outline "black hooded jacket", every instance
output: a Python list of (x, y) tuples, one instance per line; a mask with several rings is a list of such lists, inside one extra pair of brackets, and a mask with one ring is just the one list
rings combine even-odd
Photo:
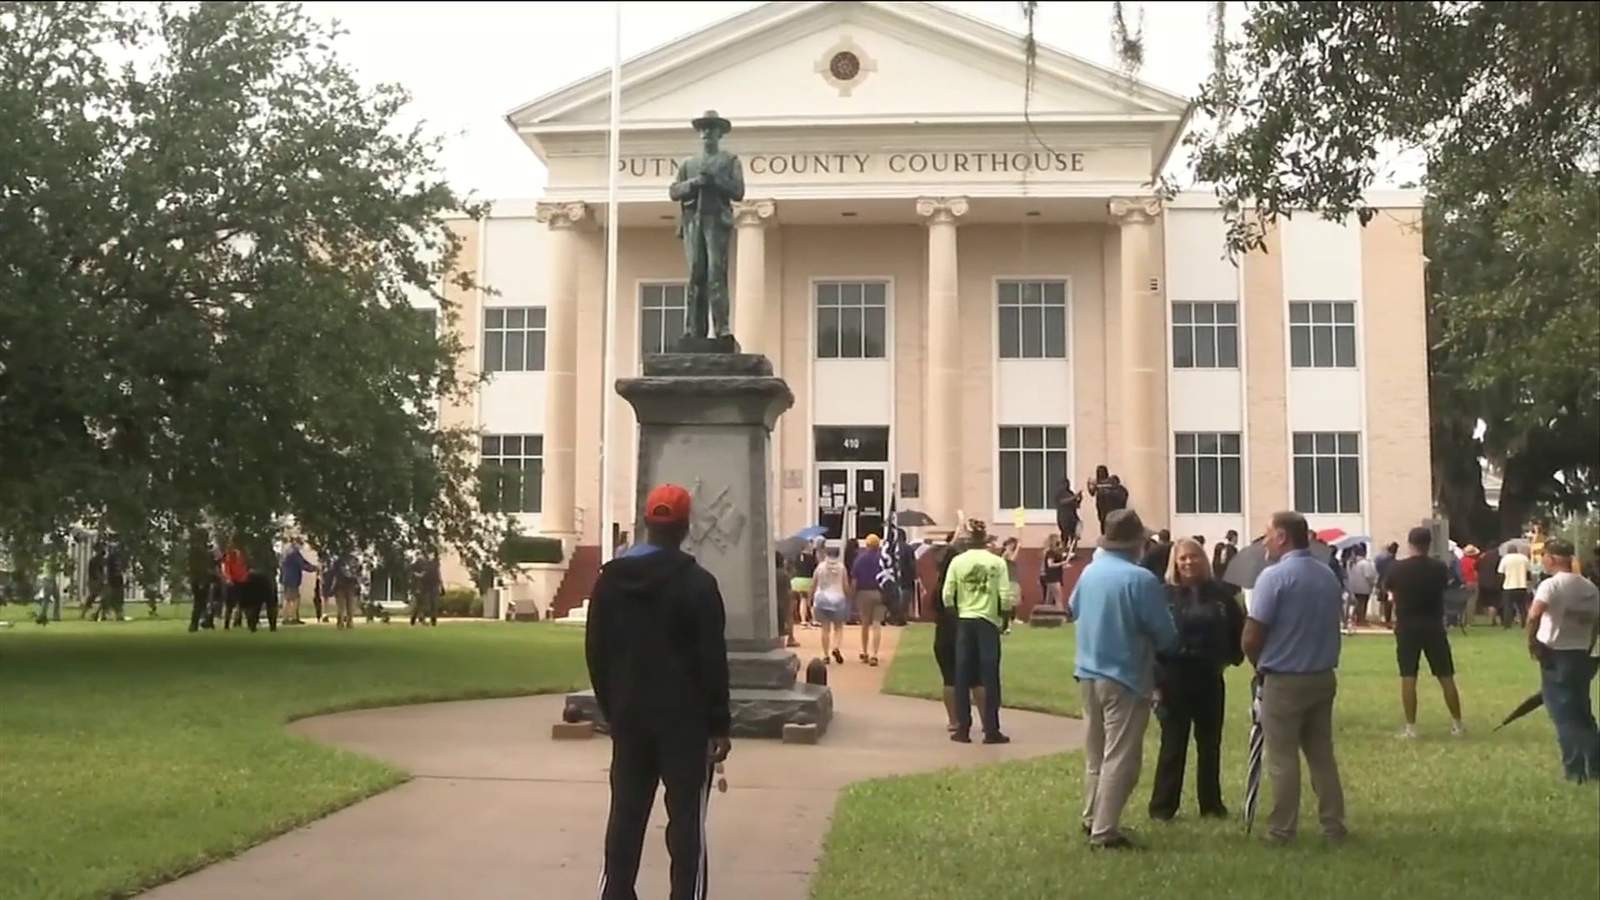
[(704, 729), (710, 737), (729, 734), (729, 680), (725, 635), (725, 609), (715, 577), (680, 550), (662, 548), (644, 555), (619, 557), (603, 567), (592, 593), (586, 625), (586, 655), (590, 677), (602, 713), (614, 735), (632, 733), (660, 734), (687, 728)]

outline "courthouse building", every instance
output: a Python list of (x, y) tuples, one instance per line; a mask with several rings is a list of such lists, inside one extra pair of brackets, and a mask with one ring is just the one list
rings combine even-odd
[[(685, 265), (668, 190), (677, 162), (699, 147), (688, 121), (713, 108), (734, 122), (723, 147), (741, 157), (747, 190), (737, 209), (732, 271), (734, 331), (744, 350), (768, 355), (797, 398), (773, 435), (772, 493), (780, 536), (819, 522), (841, 537), (878, 532), (889, 500), (928, 513), (944, 532), (960, 515), (986, 517), (1007, 535), (1022, 509), (1025, 544), (1039, 545), (1052, 525), (1051, 495), (1063, 476), (1081, 488), (1100, 463), (1122, 477), (1147, 523), (1183, 534), (1259, 533), (1274, 509), (1298, 508), (1318, 527), (1394, 539), (1431, 512), (1420, 194), (1393, 191), (1368, 198), (1381, 212), (1366, 226), (1299, 215), (1268, 233), (1265, 251), (1227, 259), (1222, 216), (1208, 193), (1158, 200), (1149, 186), (1171, 156), (1191, 111), (1189, 100), (1043, 46), (1029, 95), (1021, 36), (928, 3), (798, 2), (765, 5), (626, 62), (622, 70), (616, 316), (606, 318), (607, 143), (609, 71), (521, 105), (506, 120), (550, 172), (542, 199), (498, 202), (486, 220), (453, 222), (467, 243), (463, 261), (492, 293), (448, 291), (461, 308), (466, 368), (491, 376), (471, 404), (445, 409), (446, 421), (481, 429), (483, 463), (529, 476), (497, 498), (532, 531), (563, 537), (574, 551), (566, 595), (582, 596), (614, 523), (631, 531), (636, 500), (634, 419), (610, 382), (639, 372), (641, 356), (668, 348), (683, 326)], [(551, 603), (564, 572), (537, 572), (518, 590), (542, 607)], [(605, 463), (610, 510), (601, 510), (602, 415), (609, 409)], [(1086, 539), (1096, 536), (1092, 500), (1085, 502)]]

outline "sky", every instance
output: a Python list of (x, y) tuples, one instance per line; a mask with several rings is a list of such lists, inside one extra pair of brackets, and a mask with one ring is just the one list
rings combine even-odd
[[(334, 46), (368, 83), (397, 82), (415, 97), (411, 114), (448, 139), (442, 161), (450, 181), (457, 190), (488, 200), (539, 196), (546, 178), (542, 164), (506, 125), (503, 116), (513, 108), (610, 66), (614, 15), (612, 3), (450, 3), (323, 2), (305, 4), (311, 14), (340, 23), (349, 33)], [(1157, 87), (1191, 97), (1210, 71), (1208, 2), (1144, 3), (1145, 61), (1139, 78)], [(748, 2), (622, 2), (622, 55), (625, 60), (760, 4)], [(1036, 35), (1041, 43), (1114, 68), (1110, 37), (1111, 2), (1043, 2), (1036, 17)], [(1018, 2), (953, 2), (944, 5), (1020, 33), (1025, 27)], [(1243, 9), (1229, 9), (1235, 26)]]

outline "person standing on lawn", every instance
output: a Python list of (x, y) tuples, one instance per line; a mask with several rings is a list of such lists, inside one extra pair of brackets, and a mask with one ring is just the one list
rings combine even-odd
[(1012, 537), (1005, 540), (998, 551), (1006, 566), (1007, 580), (1007, 590), (1001, 605), (1002, 635), (1009, 635), (1021, 594), (1017, 560), (1020, 547), (1018, 538)]
[(300, 618), (301, 589), (305, 572), (316, 572), (316, 567), (307, 560), (303, 554), (299, 540), (291, 540), (280, 564), (280, 580), (282, 591), (280, 617), (286, 625), (304, 624)]
[(1541, 695), (1555, 728), (1566, 779), (1577, 782), (1600, 779), (1600, 728), (1592, 711), (1591, 688), (1600, 660), (1595, 654), (1600, 651), (1600, 588), (1571, 571), (1575, 550), (1570, 542), (1554, 538), (1545, 543), (1544, 567), (1549, 576), (1540, 585), (1528, 611), (1527, 634), (1530, 655), (1539, 663), (1541, 671)]
[(683, 487), (665, 483), (651, 490), (644, 505), (645, 540), (603, 567), (594, 588), (586, 631), (585, 656), (595, 696), (612, 738), (611, 795), (599, 892), (601, 900), (633, 900), (645, 835), (658, 784), (665, 784), (671, 900), (703, 900), (707, 895), (706, 815), (713, 769), (731, 753), (729, 677), (725, 637), (725, 609), (716, 578), (680, 549), (689, 529), (691, 498)]
[(973, 690), (979, 685), (984, 690), (978, 702), (985, 744), (1005, 744), (1011, 739), (1000, 731), (1000, 646), (1001, 606), (1008, 587), (1005, 561), (990, 549), (986, 523), (979, 519), (969, 519), (965, 528), (970, 548), (952, 559), (942, 587), (942, 598), (945, 605), (954, 609), (956, 618), (955, 693), (956, 728), (950, 739), (959, 743), (971, 743)]
[(1174, 649), (1157, 655), (1157, 696), (1160, 710), (1160, 748), (1149, 812), (1152, 818), (1165, 821), (1174, 818), (1179, 812), (1190, 731), (1193, 726), (1197, 761), (1196, 787), (1201, 817), (1227, 818), (1220, 787), (1220, 758), (1225, 701), (1224, 670), (1244, 661), (1240, 641), (1245, 617), (1237, 598), (1238, 589), (1215, 579), (1202, 546), (1196, 541), (1181, 538), (1174, 546), (1171, 562), (1165, 577), (1166, 597), (1179, 638)]
[(1387, 576), (1390, 569), (1398, 558), (1399, 546), (1397, 542), (1391, 542), (1375, 557), (1374, 565), (1378, 575), (1376, 589), (1379, 596), (1383, 623), (1386, 628), (1392, 628), (1392, 604), (1388, 598), (1388, 593), (1385, 586)]
[[(944, 601), (945, 587), (953, 560), (968, 547), (968, 541), (964, 534), (951, 532), (947, 537), (944, 545), (928, 551), (936, 554), (935, 567), (936, 574), (932, 596), (935, 618), (933, 649), (935, 660), (941, 676), (942, 694), (947, 715), (947, 731), (954, 736), (959, 728), (955, 689), (956, 682), (957, 636), (959, 621), (956, 608)], [(985, 706), (980, 696), (979, 707)]]
[(1300, 776), (1299, 756), (1304, 753), (1319, 806), (1319, 818), (1325, 837), (1338, 842), (1346, 836), (1344, 797), (1333, 745), (1332, 713), (1336, 694), (1341, 638), (1342, 590), (1327, 564), (1310, 553), (1310, 530), (1303, 515), (1286, 511), (1273, 514), (1264, 541), (1269, 564), (1256, 581), (1242, 638), (1242, 648), (1262, 679), (1261, 708), (1266, 768), (1272, 785), (1273, 805), (1269, 818), (1268, 842), (1281, 845), (1295, 838), (1299, 814)]
[(1367, 558), (1365, 545), (1358, 545), (1352, 549), (1353, 556), (1347, 568), (1346, 589), (1350, 597), (1350, 607), (1347, 619), (1348, 625), (1351, 630), (1358, 626), (1365, 627), (1367, 618), (1367, 607), (1378, 580), (1378, 572), (1375, 564)]
[(1525, 624), (1529, 602), (1530, 559), (1514, 544), (1510, 552), (1503, 555), (1498, 566), (1498, 571), (1502, 578), (1503, 607), (1502, 614), (1502, 626), (1509, 629), (1514, 621), (1520, 626)]
[(1041, 592), (1045, 605), (1057, 608), (1062, 606), (1062, 587), (1067, 558), (1065, 547), (1059, 535), (1053, 534), (1048, 538), (1041, 566), (1040, 577)]
[(203, 629), (214, 629), (213, 614), (210, 602), (210, 597), (217, 580), (217, 570), (210, 540), (204, 529), (190, 529), (186, 558), (186, 568), (192, 599), (191, 618), (188, 630), (193, 633)]
[(1230, 529), (1226, 532), (1225, 539), (1214, 546), (1212, 557), (1212, 567), (1213, 577), (1220, 579), (1225, 575), (1227, 567), (1238, 554), (1238, 531)]
[(860, 621), (860, 661), (874, 667), (879, 665), (878, 652), (881, 645), (883, 623), (886, 610), (878, 578), (885, 564), (882, 558), (880, 537), (870, 533), (865, 540), (865, 548), (857, 554), (850, 571), (850, 580)]
[(1411, 555), (1390, 567), (1385, 587), (1396, 609), (1395, 644), (1401, 683), (1401, 695), (1405, 723), (1400, 738), (1416, 739), (1417, 683), (1420, 656), (1426, 655), (1431, 674), (1438, 680), (1451, 718), (1450, 734), (1457, 737), (1464, 735), (1459, 694), (1455, 684), (1453, 659), (1444, 620), (1444, 596), (1451, 583), (1451, 572), (1446, 564), (1429, 556), (1432, 540), (1432, 530), (1417, 526), (1408, 533)]
[(1478, 596), (1477, 601), (1480, 608), (1489, 614), (1491, 625), (1497, 620), (1504, 605), (1503, 596), (1503, 577), (1499, 572), (1500, 555), (1497, 546), (1491, 544), (1487, 550), (1481, 553), (1476, 566), (1478, 577)]
[(1136, 846), (1120, 827), (1120, 817), (1138, 781), (1142, 764), (1143, 742), (1150, 715), (1156, 653), (1172, 651), (1179, 639), (1160, 581), (1137, 562), (1150, 534), (1135, 510), (1113, 510), (1107, 515), (1105, 529), (1094, 557), (1079, 578), (1069, 603), (1077, 624), (1074, 674), (1080, 685), (1087, 728), (1083, 828), (1092, 849), (1124, 849)]
[(436, 553), (430, 549), (419, 556), (413, 572), (415, 594), (409, 623), (414, 626), (420, 621), (424, 624), (433, 627), (437, 626), (438, 610), (442, 588), (442, 575), (440, 562)]

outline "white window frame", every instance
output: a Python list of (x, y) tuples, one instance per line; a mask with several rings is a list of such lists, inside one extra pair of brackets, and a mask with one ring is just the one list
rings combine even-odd
[[(480, 363), (482, 372), (486, 374), (496, 374), (504, 372), (541, 372), (545, 370), (547, 358), (546, 331), (548, 322), (546, 308), (538, 305), (512, 305), (508, 306), (487, 306), (483, 309), (480, 333), (482, 341)], [(512, 335), (521, 335), (523, 342), (523, 364), (517, 368), (508, 368), (505, 364), (505, 348)], [(510, 327), (505, 324), (507, 316), (515, 311), (525, 313), (524, 325), (520, 327)], [(490, 368), (490, 345), (494, 341), (500, 342), (500, 366)], [(538, 350), (538, 366), (530, 365), (531, 350), (536, 345)], [(501, 325), (491, 325), (491, 317), (496, 314), (501, 315)]]
[[(646, 313), (651, 310), (669, 310), (676, 307), (666, 304), (667, 294), (674, 289), (683, 299), (682, 309), (686, 320), (687, 314), (687, 284), (684, 280), (661, 279), (650, 279), (638, 282), (635, 293), (637, 305), (637, 345), (635, 349), (641, 364), (645, 355)], [(659, 326), (662, 334), (662, 352), (669, 352), (673, 342), (680, 335), (667, 333), (666, 328), (667, 315), (663, 315)], [(663, 306), (646, 307), (646, 292), (653, 289), (662, 290)]]
[[(1071, 427), (1066, 423), (1044, 424), (1002, 424), (995, 427), (996, 443), (995, 500), (997, 511), (1003, 514), (1012, 512), (1017, 506), (1006, 506), (1003, 486), (1007, 454), (1016, 454), (1018, 458), (1018, 499), (1025, 513), (1047, 512), (1053, 510), (1052, 495), (1061, 477), (1069, 477), (1071, 472)], [(1042, 493), (1038, 505), (1031, 505), (1027, 492), (1027, 456), (1035, 453), (1041, 457)], [(1062, 456), (1059, 477), (1052, 479), (1049, 461), (1050, 455), (1058, 453)], [(1029, 448), (1026, 431), (1039, 430), (1039, 446)], [(1016, 446), (1007, 448), (1005, 437), (1007, 431), (1016, 431)], [(1052, 445), (1052, 431), (1059, 431), (1061, 439), (1059, 446)]]
[[(525, 480), (531, 466), (537, 475), (530, 481), (524, 480), (523, 496), (519, 500), (516, 509), (506, 510), (501, 503), (496, 503), (491, 511), (506, 514), (535, 515), (541, 513), (543, 504), (542, 477), (544, 469), (543, 434), (485, 434), (480, 437), (479, 454), (480, 473), (491, 461), (503, 467), (508, 461), (515, 461)], [(520, 439), (519, 452), (515, 454), (505, 454), (504, 441), (509, 438)], [(526, 499), (526, 484), (533, 484), (533, 509), (523, 509), (521, 500)], [(529, 440), (537, 442), (538, 453), (527, 453)], [(493, 455), (488, 450), (491, 441), (496, 441), (499, 448)]]
[[(892, 341), (891, 304), (892, 284), (889, 279), (871, 276), (843, 278), (815, 278), (810, 283), (810, 304), (813, 360), (819, 362), (869, 360), (886, 360), (892, 358)], [(843, 310), (861, 309), (862, 329), (861, 353), (856, 355), (844, 355)], [(823, 356), (823, 341), (821, 327), (821, 312), (825, 309), (840, 309), (838, 336), (834, 355)], [(882, 355), (866, 356), (866, 343), (868, 312), (872, 309), (882, 309)], [(861, 301), (858, 305), (844, 303), (844, 290), (850, 287), (861, 288)], [(881, 287), (882, 304), (867, 303), (867, 286)], [(835, 301), (825, 306), (823, 302), (824, 289), (830, 286), (839, 292)]]
[[(1286, 349), (1291, 369), (1329, 369), (1356, 370), (1360, 363), (1359, 304), (1354, 300), (1295, 300), (1289, 302), (1287, 313), (1289, 345)], [(1325, 333), (1327, 337), (1328, 363), (1323, 365), (1317, 362), (1318, 336)], [(1295, 361), (1296, 337), (1303, 333), (1308, 358), (1302, 363)], [(1348, 335), (1349, 364), (1339, 363), (1340, 335)], [(1304, 321), (1296, 321), (1296, 315), (1304, 310)], [(1348, 318), (1339, 318), (1347, 310)], [(1318, 316), (1325, 311), (1326, 317)]]
[[(1063, 361), (1071, 359), (1071, 287), (1069, 279), (1049, 276), (1025, 276), (1021, 277), (999, 277), (994, 280), (996, 358), (1002, 360), (1038, 360)], [(1059, 308), (1061, 317), (1061, 346), (1059, 354), (1051, 353), (1046, 338), (1049, 331), (1046, 321), (1048, 310)], [(1015, 355), (1007, 355), (1002, 343), (1002, 323), (1010, 313), (1017, 319), (1018, 348)], [(1029, 334), (1025, 313), (1033, 309), (1039, 310), (1038, 333)], [(1061, 303), (1047, 302), (1052, 288), (1059, 288)], [(1007, 300), (1007, 289), (1015, 287), (1013, 299)], [(1033, 288), (1036, 299), (1028, 301), (1029, 288)], [(1035, 348), (1038, 353), (1028, 353)]]
[[(1362, 515), (1365, 475), (1362, 463), (1361, 432), (1346, 431), (1292, 431), (1290, 446), (1291, 503), (1295, 510), (1305, 515)], [(1323, 502), (1325, 498), (1319, 496), (1317, 470), (1325, 462), (1333, 466), (1336, 496), (1331, 507)], [(1300, 501), (1300, 463), (1302, 459), (1311, 461), (1312, 468), (1310, 488), (1312, 492), (1312, 509), (1302, 509)], [(1344, 479), (1342, 463), (1347, 460), (1353, 461), (1356, 484), (1353, 490), (1347, 490)], [(1318, 438), (1332, 438), (1333, 450), (1321, 449), (1318, 445)], [(1354, 494), (1354, 508), (1345, 507), (1343, 500), (1347, 494)], [(1302, 452), (1298, 446), (1303, 438), (1310, 440), (1311, 450)], [(1354, 450), (1343, 449), (1347, 442)]]
[[(1243, 434), (1235, 431), (1188, 431), (1173, 433), (1173, 506), (1175, 515), (1242, 515), (1244, 507), (1244, 483), (1246, 479), (1243, 451)], [(1194, 509), (1184, 509), (1182, 502), (1182, 473), (1184, 460), (1194, 460)], [(1208, 463), (1214, 464), (1217, 503), (1215, 509), (1206, 509), (1203, 500), (1203, 473)], [(1222, 472), (1225, 460), (1233, 460), (1236, 464), (1236, 496), (1232, 498), (1234, 508), (1229, 508), (1229, 499), (1223, 490), (1224, 481)], [(1202, 450), (1201, 446), (1205, 438), (1210, 438), (1212, 450)], [(1230, 451), (1223, 450), (1228, 438), (1232, 439), (1234, 449)], [(1189, 449), (1184, 450), (1185, 438)]]
[[(1240, 340), (1239, 303), (1231, 300), (1174, 300), (1169, 311), (1170, 365), (1176, 371), (1238, 371), (1243, 350)], [(1233, 364), (1223, 365), (1221, 360), (1224, 330), (1233, 333)], [(1183, 329), (1189, 345), (1189, 364), (1180, 364), (1178, 359), (1179, 329)], [(1198, 363), (1201, 346), (1210, 346), (1212, 365), (1202, 365)], [(1202, 307), (1208, 307), (1211, 320), (1203, 323), (1196, 319)], [(1189, 321), (1179, 322), (1179, 307), (1183, 308)], [(1225, 309), (1233, 314), (1230, 322), (1221, 321)]]

